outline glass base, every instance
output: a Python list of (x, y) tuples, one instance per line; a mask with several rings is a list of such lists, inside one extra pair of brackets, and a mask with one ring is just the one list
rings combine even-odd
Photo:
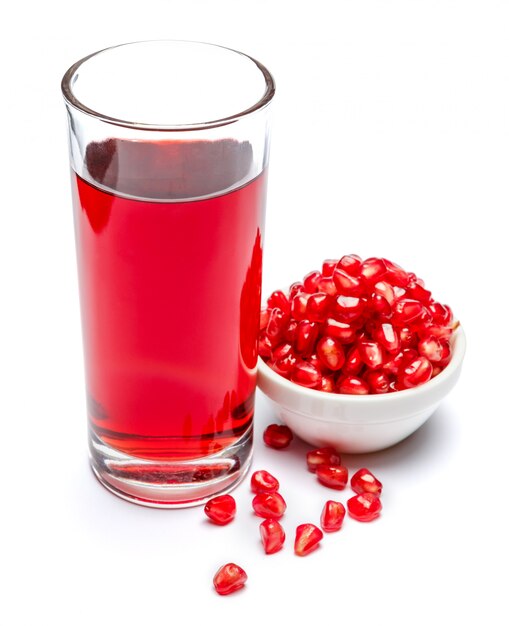
[(91, 466), (94, 473), (103, 486), (116, 495), (131, 502), (141, 505), (158, 508), (180, 508), (200, 505), (212, 497), (230, 492), (241, 481), (249, 469), (252, 458), (253, 433), (251, 428), (234, 444), (218, 453), (204, 458), (181, 461), (160, 461), (140, 459), (118, 451), (106, 444), (90, 429), (89, 444)]

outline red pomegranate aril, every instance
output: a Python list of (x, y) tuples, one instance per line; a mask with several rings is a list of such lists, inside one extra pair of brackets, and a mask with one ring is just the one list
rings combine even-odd
[(394, 289), (391, 284), (385, 281), (379, 281), (374, 285), (373, 289), (373, 293), (377, 295), (381, 296), (387, 301), (389, 305), (392, 305), (395, 299), (395, 294)]
[(428, 335), (420, 340), (418, 344), (418, 352), (423, 356), (433, 363), (437, 363), (441, 361), (443, 356), (443, 342), (438, 338), (432, 335)]
[(293, 321), (290, 321), (284, 333), (283, 338), (286, 341), (293, 344), (295, 340), (295, 332), (298, 324), (296, 321), (292, 320)]
[(260, 322), (259, 327), (260, 331), (264, 330), (267, 327), (270, 316), (270, 312), (268, 308), (269, 307), (263, 306), (260, 311)]
[(382, 347), (392, 354), (400, 352), (401, 346), (401, 339), (391, 323), (386, 322), (379, 325), (374, 332), (374, 337)]
[(351, 477), (351, 485), (352, 489), (355, 493), (360, 494), (368, 492), (379, 496), (382, 491), (382, 483), (373, 475), (371, 471), (366, 468), (361, 468)]
[(365, 308), (366, 302), (364, 299), (354, 296), (340, 295), (335, 300), (332, 308), (336, 317), (337, 317), (342, 321), (352, 321), (360, 317)]
[(350, 275), (344, 270), (338, 267), (334, 271), (332, 278), (339, 294), (358, 296), (362, 294), (363, 286), (361, 279)]
[(286, 504), (282, 496), (277, 492), (272, 493), (259, 493), (253, 498), (252, 505), (255, 514), (261, 517), (269, 519), (271, 518), (278, 519), (283, 516), (286, 510)]
[(447, 305), (443, 305), (438, 302), (432, 302), (427, 306), (432, 316), (433, 323), (442, 326), (449, 326), (451, 323), (453, 318), (451, 308)]
[(300, 321), (306, 319), (307, 311), (307, 304), (310, 294), (304, 293), (298, 293), (292, 297), (291, 302), (291, 314), (294, 320)]
[(411, 388), (423, 384), (431, 379), (433, 371), (433, 367), (429, 360), (422, 356), (418, 356), (418, 357), (403, 365), (398, 377), (398, 383), (404, 388)]
[(424, 308), (422, 303), (416, 300), (404, 298), (396, 301), (393, 307), (393, 312), (394, 320), (399, 324), (406, 324), (415, 320), (419, 320), (423, 312)]
[(341, 529), (344, 519), (346, 511), (343, 503), (330, 500), (325, 503), (322, 512), (320, 521), (323, 531), (328, 532), (335, 532)]
[(306, 456), (308, 470), (314, 473), (319, 465), (341, 465), (341, 457), (335, 449), (331, 447), (323, 447), (308, 452)]
[(319, 330), (319, 325), (315, 322), (310, 322), (306, 320), (303, 320), (298, 323), (295, 333), (294, 345), (297, 352), (304, 356), (308, 356), (313, 353), (316, 340)]
[(274, 493), (278, 491), (279, 487), (279, 481), (272, 475), (268, 472), (264, 470), (257, 470), (252, 474), (251, 481), (251, 489), (254, 493), (258, 494), (263, 493)]
[(321, 273), (317, 271), (312, 271), (305, 276), (303, 280), (304, 287), (306, 292), (310, 294), (315, 293), (317, 289), (318, 282), (321, 277)]
[(332, 375), (328, 375), (326, 376), (322, 376), (321, 382), (319, 387), (318, 388), (322, 391), (330, 393), (333, 393), (335, 390), (335, 381)]
[(363, 522), (368, 522), (377, 518), (380, 514), (382, 508), (382, 504), (379, 497), (372, 493), (367, 492), (350, 498), (347, 502), (347, 507), (349, 515), (355, 520)]
[(270, 295), (267, 301), (268, 308), (270, 309), (277, 308), (281, 309), (284, 313), (289, 314), (290, 312), (290, 303), (288, 298), (284, 292), (280, 290), (277, 290)]
[(364, 341), (360, 341), (357, 345), (361, 359), (366, 366), (371, 369), (377, 369), (384, 363), (384, 355), (381, 346), (376, 342)]
[(402, 327), (399, 331), (401, 346), (402, 349), (411, 348), (416, 348), (418, 343), (418, 338), (419, 340), (418, 334), (414, 331), (407, 327)]
[(346, 356), (345, 362), (342, 369), (342, 373), (348, 375), (356, 375), (360, 373), (364, 365), (360, 353), (358, 346), (353, 346), (349, 351)]
[(298, 362), (298, 360), (293, 351), (285, 356), (275, 361), (269, 361), (268, 363), (271, 368), (279, 374), (287, 378), (289, 377), (294, 370)]
[(283, 449), (289, 446), (293, 438), (293, 432), (285, 425), (275, 424), (271, 424), (264, 430), (263, 437), (264, 443), (268, 446), (275, 449)]
[(344, 489), (348, 482), (348, 470), (345, 466), (320, 464), (316, 468), (316, 474), (319, 482), (325, 486), (334, 489), (340, 490)]
[(406, 288), (406, 293), (409, 298), (417, 300), (427, 305), (431, 299), (431, 292), (415, 281), (411, 280)]
[(212, 522), (218, 525), (225, 525), (229, 523), (234, 519), (236, 512), (236, 503), (234, 499), (231, 495), (221, 495), (223, 496), (218, 496), (211, 499), (205, 504), (204, 511)]
[(386, 274), (387, 270), (386, 264), (383, 259), (373, 257), (365, 260), (362, 264), (360, 269), (360, 273), (364, 280), (368, 284), (372, 284), (377, 282)]
[(316, 525), (309, 523), (298, 525), (296, 531), (296, 535), (294, 545), (294, 551), (297, 556), (306, 556), (315, 550), (318, 546), (323, 537), (323, 533)]
[(362, 260), (358, 255), (352, 254), (350, 255), (344, 255), (337, 263), (336, 267), (342, 269), (347, 273), (352, 276), (358, 276), (361, 268)]
[(320, 386), (322, 377), (320, 371), (311, 363), (304, 361), (299, 361), (295, 366), (292, 372), (291, 379), (294, 382), (302, 386), (309, 388), (316, 388)]
[(322, 322), (326, 319), (328, 310), (331, 303), (331, 297), (325, 293), (321, 292), (317, 292), (317, 293), (310, 295), (307, 302), (306, 311), (306, 318), (312, 322)]
[(260, 355), (264, 358), (270, 358), (272, 353), (272, 349), (271, 344), (265, 333), (262, 333), (259, 338), (258, 345), (258, 351)]
[(274, 519), (265, 519), (260, 525), (260, 534), (262, 543), (264, 550), (267, 555), (276, 553), (282, 549), (286, 537), (284, 530), (280, 523)]
[(322, 267), (322, 276), (328, 278), (326, 277), (331, 277), (338, 263), (338, 259), (327, 259), (323, 262)]
[(369, 385), (365, 381), (358, 377), (354, 376), (347, 376), (339, 380), (337, 387), (338, 392), (343, 394), (360, 395), (364, 395), (369, 394)]
[(277, 342), (283, 335), (287, 327), (289, 320), (289, 316), (280, 309), (276, 307), (272, 309), (266, 330), (266, 334), (268, 338), (271, 342)]
[(439, 374), (442, 370), (442, 367), (438, 366), (439, 365), (434, 365), (433, 368), (432, 378), (433, 378)]
[(364, 375), (364, 379), (369, 386), (371, 392), (377, 394), (386, 393), (390, 391), (390, 380), (388, 375), (384, 371), (378, 370), (373, 370), (368, 372)]
[(336, 287), (332, 277), (328, 277), (322, 276), (318, 282), (317, 287), (318, 291), (325, 293), (333, 297), (338, 295)]
[(340, 343), (345, 344), (352, 343), (356, 336), (357, 329), (352, 325), (345, 322), (338, 321), (332, 318), (328, 318), (323, 325), (323, 333), (340, 341)]
[(303, 283), (299, 282), (293, 282), (289, 289), (288, 298), (291, 301), (295, 295), (299, 293), (303, 293), (304, 291), (304, 287)]
[(324, 336), (317, 342), (316, 352), (317, 356), (325, 367), (333, 371), (339, 371), (345, 362), (345, 356), (343, 348), (340, 342), (336, 338)]
[(372, 312), (382, 318), (390, 318), (392, 315), (392, 310), (390, 305), (384, 297), (378, 294), (371, 294), (367, 302), (368, 310)]
[(272, 360), (276, 361), (285, 357), (289, 354), (293, 352), (293, 346), (289, 343), (282, 343), (272, 350)]
[(399, 287), (404, 288), (408, 285), (409, 279), (408, 273), (402, 268), (398, 265), (392, 262), (387, 259), (383, 259), (387, 269), (387, 273), (384, 279), (385, 280), (395, 287)]
[(422, 337), (426, 335), (431, 335), (442, 339), (447, 340), (452, 336), (453, 328), (449, 327), (440, 326), (431, 324), (432, 325), (424, 325), (417, 328), (418, 334)]
[(438, 364), (433, 364), (438, 366), (441, 368), (445, 367), (450, 361), (452, 357), (452, 353), (451, 348), (449, 341), (444, 339), (439, 339), (442, 347), (442, 358)]
[(213, 582), (216, 592), (220, 595), (227, 595), (241, 589), (245, 584), (247, 580), (247, 574), (241, 567), (234, 563), (228, 563), (219, 568), (214, 577)]

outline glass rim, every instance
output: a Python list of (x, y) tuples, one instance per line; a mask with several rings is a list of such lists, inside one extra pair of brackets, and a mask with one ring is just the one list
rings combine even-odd
[[(128, 128), (140, 130), (165, 131), (179, 131), (207, 129), (230, 124), (264, 108), (270, 103), (275, 93), (275, 81), (268, 69), (261, 63), (249, 55), (229, 47), (202, 41), (162, 39), (144, 40), (134, 41), (107, 47), (87, 55), (72, 65), (65, 73), (61, 82), (62, 93), (66, 104), (81, 112), (104, 122)], [(77, 98), (74, 94), (72, 88), (74, 78), (78, 69), (91, 58), (108, 51), (125, 46), (158, 42), (166, 42), (192, 44), (214, 47), (229, 51), (244, 57), (253, 62), (263, 75), (265, 82), (265, 92), (259, 100), (249, 107), (239, 112), (222, 118), (193, 123), (175, 124), (146, 123), (120, 119), (104, 114), (89, 107)]]

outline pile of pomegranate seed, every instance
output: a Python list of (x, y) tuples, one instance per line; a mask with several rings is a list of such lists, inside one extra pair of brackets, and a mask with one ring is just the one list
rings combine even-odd
[(457, 326), (450, 308), (434, 300), (421, 279), (385, 258), (370, 258), (363, 260), (353, 253), (338, 260), (324, 260), (321, 272), (312, 271), (300, 282), (293, 283), (287, 293), (278, 290), (271, 294), (261, 312), (260, 321), (259, 354), (272, 369), (289, 380), (308, 388), (343, 394), (380, 394), (411, 388), (426, 382), (441, 372), (451, 359), (450, 337)]
[[(324, 532), (331, 533), (339, 531), (342, 527), (346, 513), (353, 519), (363, 522), (371, 522), (379, 516), (382, 508), (381, 500), (382, 484), (368, 468), (361, 468), (353, 474), (350, 480), (350, 486), (355, 495), (347, 500), (346, 505), (333, 500), (327, 500), (323, 507), (320, 518), (321, 529), (313, 523), (305, 523), (298, 525), (295, 531), (294, 552), (298, 557), (306, 556), (317, 549), (324, 536)], [(279, 490), (279, 480), (265, 470), (256, 470), (251, 477), (251, 489), (255, 495), (252, 502), (253, 511), (258, 516), (264, 518), (259, 527), (261, 542), (265, 554), (269, 555), (279, 552), (284, 546), (286, 536), (285, 531), (280, 521), (286, 511), (287, 505)], [(306, 458), (308, 470), (316, 474), (318, 482), (332, 489), (341, 490), (345, 489), (348, 483), (348, 470), (342, 463), (341, 455), (331, 446), (308, 451)], [(234, 563), (227, 563), (218, 570), (214, 577), (213, 583), (216, 590), (220, 595), (227, 595), (244, 587), (247, 577), (246, 571)], [(214, 497), (206, 503), (204, 510), (207, 516), (217, 525), (224, 525), (232, 521), (236, 512), (235, 499), (229, 495)], [(293, 434), (288, 427), (277, 424), (271, 424), (266, 429), (263, 436), (264, 442), (270, 447), (280, 450), (288, 446), (293, 438)]]

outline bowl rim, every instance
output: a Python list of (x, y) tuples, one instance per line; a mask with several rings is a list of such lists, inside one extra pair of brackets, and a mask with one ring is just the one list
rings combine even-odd
[(323, 391), (304, 387), (285, 378), (270, 368), (261, 357), (258, 357), (258, 385), (265, 394), (266, 392), (260, 385), (260, 374), (276, 386), (283, 388), (290, 394), (304, 396), (311, 400), (320, 401), (331, 405), (344, 403), (345, 401), (355, 403), (360, 405), (374, 402), (381, 403), (397, 402), (400, 398), (403, 402), (413, 397), (418, 397), (424, 395), (445, 384), (455, 373), (461, 365), (466, 351), (466, 339), (464, 329), (460, 324), (455, 330), (451, 338), (452, 358), (448, 365), (436, 376), (427, 382), (416, 387), (391, 393), (358, 395), (352, 394), (328, 393)]

